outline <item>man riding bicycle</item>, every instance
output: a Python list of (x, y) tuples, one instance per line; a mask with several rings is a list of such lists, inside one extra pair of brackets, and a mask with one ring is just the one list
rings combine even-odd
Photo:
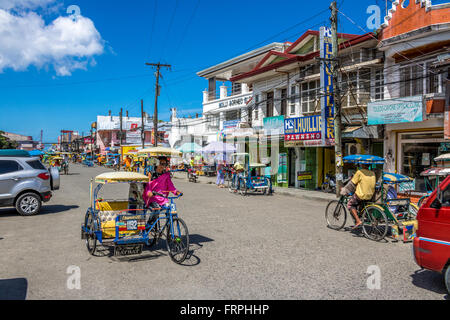
[(358, 208), (363, 201), (367, 201), (372, 199), (375, 192), (376, 181), (376, 177), (375, 173), (369, 170), (369, 165), (365, 164), (361, 164), (361, 169), (356, 172), (351, 181), (356, 187), (356, 191), (348, 202), (348, 208), (351, 213), (355, 219), (356, 223), (353, 229), (360, 227), (362, 223), (358, 215)]

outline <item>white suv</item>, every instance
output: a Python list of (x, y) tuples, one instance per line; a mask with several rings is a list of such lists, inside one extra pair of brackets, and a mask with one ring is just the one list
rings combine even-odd
[(25, 216), (29, 216), (38, 214), (43, 202), (48, 202), (52, 196), (52, 191), (59, 189), (60, 178), (58, 170), (54, 168), (48, 169), (40, 162), (39, 158), (30, 156), (28, 152), (19, 150), (0, 150), (0, 207), (15, 207), (19, 214)]

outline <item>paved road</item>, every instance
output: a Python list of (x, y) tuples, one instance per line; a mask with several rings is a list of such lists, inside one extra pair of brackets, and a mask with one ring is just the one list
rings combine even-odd
[[(411, 244), (395, 243), (376, 243), (348, 232), (336, 232), (325, 227), (324, 214), (325, 203), (277, 195), (240, 197), (212, 185), (192, 184), (176, 179), (174, 184), (186, 194), (178, 203), (178, 208), (190, 231), (192, 256), (181, 266), (172, 263), (162, 245), (155, 251), (146, 251), (139, 258), (123, 257), (93, 257), (88, 254), (84, 243), (80, 238), (80, 226), (89, 203), (89, 179), (106, 170), (102, 168), (87, 168), (72, 164), (70, 176), (62, 176), (61, 188), (38, 216), (24, 218), (17, 215), (13, 209), (0, 209), (0, 298), (13, 297), (32, 299), (416, 299), (448, 299), (441, 275), (419, 269), (412, 259)], [(368, 267), (377, 265), (381, 272), (381, 290), (367, 289)], [(78, 266), (81, 273), (81, 290), (67, 288), (69, 275), (67, 271), (70, 266)], [(122, 199), (128, 194), (122, 187), (110, 186), (110, 193)]]

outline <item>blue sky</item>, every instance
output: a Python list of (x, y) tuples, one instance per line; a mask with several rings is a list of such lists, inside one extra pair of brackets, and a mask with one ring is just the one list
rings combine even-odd
[[(45, 141), (56, 141), (60, 130), (73, 130), (87, 133), (91, 122), (95, 121), (97, 115), (106, 115), (110, 109), (117, 116), (121, 107), (130, 112), (130, 116), (140, 116), (140, 99), (143, 99), (146, 112), (153, 113), (154, 93), (154, 71), (144, 63), (161, 61), (173, 65), (172, 71), (163, 70), (162, 93), (159, 101), (160, 119), (169, 120), (169, 108), (177, 107), (182, 115), (194, 114), (202, 109), (202, 91), (207, 87), (207, 80), (197, 77), (195, 72), (274, 41), (294, 41), (307, 29), (318, 29), (320, 25), (329, 24), (329, 10), (310, 20), (304, 20), (329, 7), (330, 1), (246, 0), (242, 1), (184, 0), (157, 0), (155, 9), (155, 0), (108, 1), (104, 0), (26, 0), (31, 2), (48, 2), (52, 6), (27, 8), (28, 12), (34, 12), (42, 18), (47, 26), (60, 16), (67, 17), (67, 8), (71, 5), (78, 5), (82, 16), (91, 20), (100, 36), (103, 48), (101, 53), (86, 54), (84, 59), (71, 57), (77, 62), (84, 62), (83, 67), (79, 68), (69, 61), (73, 52), (69, 50), (68, 57), (60, 57), (58, 48), (53, 51), (53, 56), (40, 64), (37, 60), (16, 70), (6, 65), (0, 75), (0, 130), (31, 135), (37, 140), (43, 128)], [(368, 16), (366, 8), (378, 2), (384, 12), (384, 1), (367, 0), (357, 1), (338, 1), (342, 11), (365, 29)], [(341, 16), (339, 32), (362, 34), (361, 30)], [(271, 39), (271, 37), (303, 21), (304, 23)], [(72, 69), (68, 72), (62, 71), (61, 66), (68, 64)], [(11, 2), (24, 0), (0, 0), (0, 10), (2, 1)], [(20, 9), (11, 14), (21, 15)], [(51, 59), (60, 59), (56, 63)]]

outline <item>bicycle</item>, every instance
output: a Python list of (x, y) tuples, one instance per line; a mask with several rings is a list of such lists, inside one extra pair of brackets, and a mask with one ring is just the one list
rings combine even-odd
[[(170, 257), (175, 263), (180, 264), (185, 260), (189, 250), (189, 233), (186, 224), (182, 219), (178, 217), (176, 205), (174, 201), (182, 196), (184, 194), (181, 194), (175, 197), (166, 197), (165, 195), (154, 192), (152, 193), (170, 200), (170, 205), (157, 210), (152, 214), (156, 219), (151, 225), (147, 224), (145, 232), (148, 236), (146, 244), (149, 248), (157, 244), (166, 231), (166, 245)], [(161, 229), (161, 221), (165, 220), (164, 226)], [(162, 213), (166, 216), (161, 217)], [(184, 231), (184, 235), (182, 230), (182, 228)]]
[[(358, 216), (362, 222), (362, 228), (365, 236), (369, 239), (375, 241), (380, 241), (385, 238), (389, 229), (389, 221), (382, 207), (381, 207), (370, 201), (363, 201), (358, 208)], [(341, 196), (339, 200), (332, 200), (327, 206), (325, 212), (325, 217), (329, 228), (335, 230), (341, 230), (345, 226), (347, 219), (347, 205), (350, 197), (345, 196)], [(355, 218), (350, 214), (355, 224), (356, 224)]]

